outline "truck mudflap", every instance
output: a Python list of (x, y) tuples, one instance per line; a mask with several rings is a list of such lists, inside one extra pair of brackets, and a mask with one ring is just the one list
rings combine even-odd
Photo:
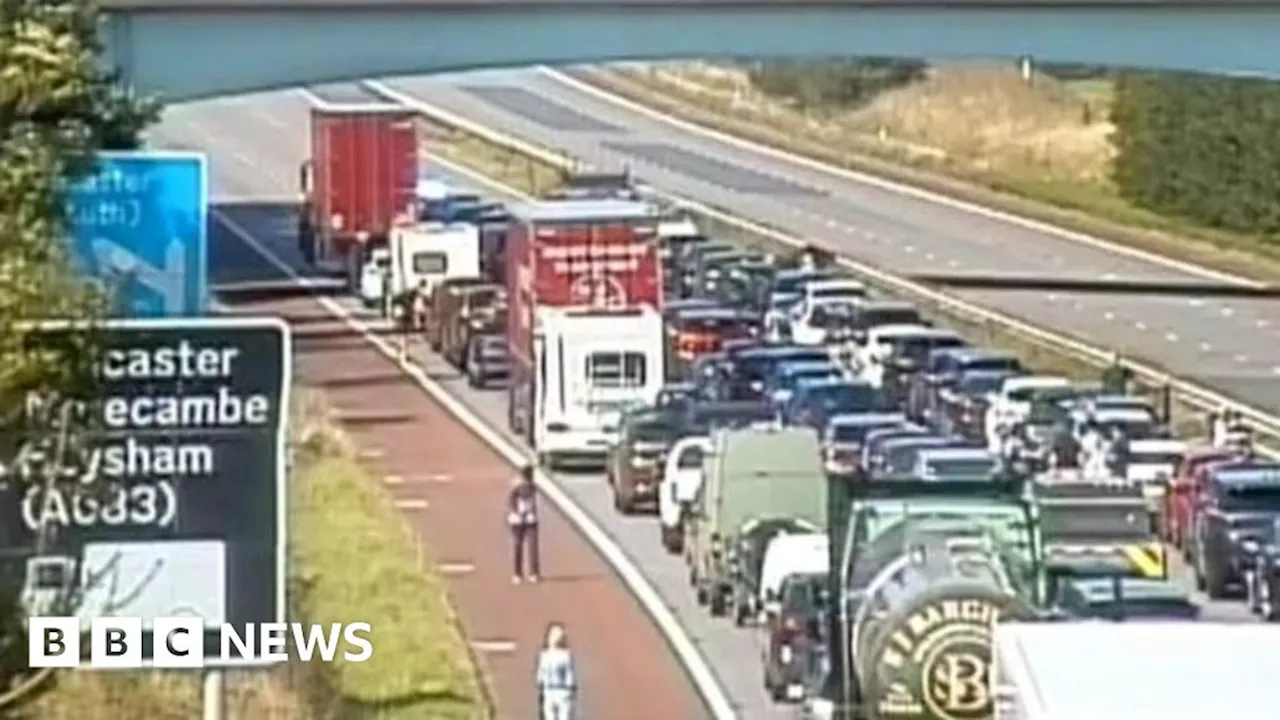
[(1032, 620), (1037, 616), (1032, 606), (1021, 597), (1004, 592), (995, 586), (970, 579), (953, 579), (922, 585), (883, 614), (870, 617), (861, 632), (853, 664), (861, 685), (859, 716), (872, 720), (988, 720), (994, 711), (989, 682), (992, 657), (992, 627), (999, 619)]
[(1161, 579), (1168, 578), (1168, 559), (1164, 547), (1154, 532), (1148, 503), (1140, 485), (1124, 482), (1066, 482), (1038, 484), (1037, 493), (1047, 570), (1082, 575), (1120, 575)]

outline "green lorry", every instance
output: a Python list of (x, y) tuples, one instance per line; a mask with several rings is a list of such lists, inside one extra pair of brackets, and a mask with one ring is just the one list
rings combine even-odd
[(704, 459), (704, 484), (686, 527), (686, 559), (698, 601), (709, 606), (712, 615), (726, 615), (732, 605), (739, 620), (751, 616), (765, 538), (761, 534), (825, 529), (826, 521), (826, 485), (818, 435), (813, 429), (798, 427), (768, 427), (716, 431), (711, 438), (711, 449)]
[(833, 546), (838, 554), (832, 573), (833, 588), (847, 600), (833, 621), (830, 646), (834, 702), (841, 716), (879, 720), (908, 717), (929, 720), (991, 717), (992, 701), (982, 681), (990, 661), (989, 633), (995, 618), (1031, 619), (1041, 614), (1044, 571), (1036, 508), (1026, 491), (1026, 481), (1014, 478), (939, 482), (904, 478), (891, 481), (860, 483), (851, 488), (851, 501), (833, 519)]

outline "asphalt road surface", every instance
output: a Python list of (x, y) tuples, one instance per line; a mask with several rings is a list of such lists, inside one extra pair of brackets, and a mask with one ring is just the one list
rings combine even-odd
[[(836, 247), (849, 255), (894, 272), (987, 272), (1091, 279), (1205, 280), (1188, 272), (832, 175), (686, 131), (595, 97), (531, 68), (389, 80), (390, 86), (494, 128), (609, 167), (627, 166), (654, 187), (698, 200)], [(1010, 314), (1160, 363), (1177, 373), (1263, 408), (1280, 413), (1280, 300), (1206, 299), (967, 290), (955, 294)]]
[[(296, 171), (306, 152), (306, 99), (301, 93), (289, 92), (204, 102), (172, 108), (152, 134), (154, 145), (204, 150), (210, 157), (210, 176), (215, 202), (227, 200), (217, 211), (250, 230), (264, 246), (295, 267), (300, 266), (293, 233), (292, 203), (296, 201)], [(555, 479), (630, 556), (676, 615), (707, 660), (744, 720), (760, 720), (791, 717), (791, 710), (774, 705), (761, 690), (757, 640), (753, 632), (734, 628), (724, 619), (713, 619), (694, 603), (681, 561), (666, 554), (660, 546), (655, 518), (620, 516), (614, 511), (603, 475), (565, 475)], [(210, 264), (214, 282), (270, 278), (276, 274), (267, 262), (231, 234), (219, 231), (215, 224)], [(494, 428), (505, 432), (505, 398), (501, 391), (475, 391), (437, 359), (430, 359), (427, 366), (448, 391), (489, 421)], [(1241, 604), (1232, 602), (1211, 602), (1198, 595), (1208, 619), (1245, 622), (1251, 619)], [(448, 177), (450, 169), (429, 163), (431, 173)], [(1176, 573), (1185, 586), (1191, 585), (1184, 568), (1179, 567)], [(350, 92), (346, 89), (325, 89), (321, 94)], [(458, 183), (486, 189), (462, 179)]]

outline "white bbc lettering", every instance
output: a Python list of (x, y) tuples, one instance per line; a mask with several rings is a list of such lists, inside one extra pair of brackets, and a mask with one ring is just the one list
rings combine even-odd
[(282, 662), (288, 660), (287, 644), (289, 629), (286, 623), (273, 622), (259, 624), (260, 649), (264, 660)]
[(373, 653), (373, 647), (370, 636), (372, 632), (371, 625), (363, 622), (347, 623), (344, 632), (344, 638), (348, 644), (360, 648), (359, 652), (344, 652), (344, 659), (348, 662), (364, 662), (370, 659)]
[(153, 644), (152, 654), (154, 666), (158, 668), (198, 668), (204, 666), (204, 620), (199, 617), (188, 616), (186, 617), (157, 617), (152, 624)]
[(90, 630), (91, 647), (90, 662), (91, 667), (114, 668), (136, 668), (142, 666), (142, 649), (143, 631), (141, 618), (133, 617), (101, 617), (92, 619)]
[(81, 656), (80, 639), (80, 623), (77, 617), (41, 617), (33, 616), (28, 619), (28, 665), (33, 668), (73, 668), (79, 665)]
[(333, 623), (326, 627), (318, 624), (307, 627), (300, 623), (296, 623), (292, 626), (293, 638), (298, 658), (303, 661), (310, 661), (318, 649), (321, 661), (330, 662), (334, 660), (342, 633), (341, 624)]

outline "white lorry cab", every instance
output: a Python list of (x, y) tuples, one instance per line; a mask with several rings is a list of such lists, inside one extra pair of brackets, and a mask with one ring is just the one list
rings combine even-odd
[(678, 440), (668, 453), (659, 491), (658, 512), (662, 543), (665, 549), (676, 555), (683, 552), (684, 520), (689, 509), (696, 501), (703, 485), (703, 459), (712, 447), (708, 436), (687, 436)]
[(1004, 379), (999, 389), (991, 398), (984, 419), (984, 428), (988, 446), (994, 452), (1000, 452), (1002, 432), (1012, 427), (1026, 418), (1031, 410), (1031, 397), (1039, 391), (1068, 387), (1072, 382), (1063, 376), (1034, 375), (1036, 376), (1017, 376)]
[(454, 278), (477, 277), (481, 275), (480, 260), (481, 252), (479, 230), (476, 225), (468, 223), (448, 223), (427, 222), (401, 225), (392, 229), (387, 243), (390, 254), (391, 292), (394, 297), (419, 286), (429, 294), (442, 281)]
[(760, 606), (765, 613), (778, 611), (779, 593), (783, 580), (790, 575), (828, 572), (830, 568), (829, 539), (825, 532), (814, 532), (776, 535), (768, 544), (763, 559), (759, 584)]
[(1276, 716), (1274, 688), (1280, 683), (1280, 663), (1274, 662), (1274, 649), (1280, 641), (1280, 625), (1174, 621), (1114, 622), (1100, 620), (1075, 622), (999, 623), (994, 628), (988, 693), (993, 701), (993, 720), (1264, 720)]
[(550, 467), (573, 461), (603, 463), (609, 450), (617, 441), (622, 411), (654, 402), (664, 382), (664, 331), (661, 313), (649, 305), (618, 309), (597, 309), (541, 306), (536, 309), (533, 345), (534, 400), (533, 440), (540, 459)]

